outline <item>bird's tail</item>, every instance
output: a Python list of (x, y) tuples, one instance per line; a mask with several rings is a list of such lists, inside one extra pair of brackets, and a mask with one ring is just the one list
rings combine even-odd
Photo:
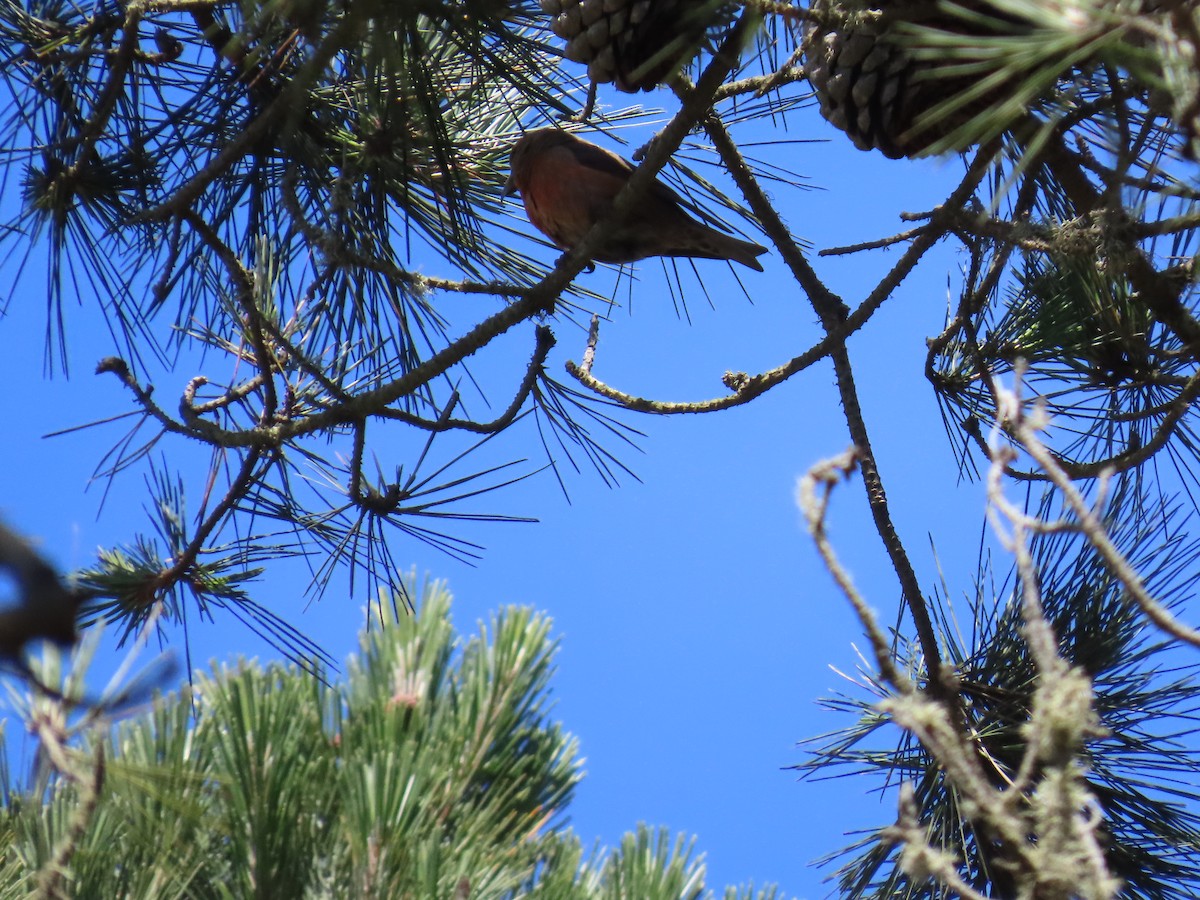
[(767, 248), (756, 243), (732, 237), (728, 235), (719, 234), (723, 248), (720, 256), (740, 263), (759, 272), (763, 272), (763, 266), (757, 257), (768, 252)]
[(662, 255), (683, 256), (695, 256), (716, 259), (732, 260), (760, 272), (764, 269), (757, 257), (767, 252), (767, 248), (754, 242), (743, 240), (698, 223), (694, 223), (695, 230), (685, 238), (684, 245), (676, 252), (669, 252)]

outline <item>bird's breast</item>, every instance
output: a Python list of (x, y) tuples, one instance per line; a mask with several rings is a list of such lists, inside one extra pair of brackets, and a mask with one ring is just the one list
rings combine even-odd
[(530, 168), (522, 188), (522, 196), (530, 221), (561, 248), (569, 249), (579, 242), (594, 223), (611, 209), (613, 198), (625, 181), (611, 174), (583, 163), (567, 148), (555, 148), (542, 154)]
[(522, 197), (529, 220), (561, 249), (568, 249), (578, 242), (586, 232), (589, 223), (586, 217), (581, 217), (571, 203), (566, 191), (555, 181), (542, 177), (535, 177), (523, 192)]

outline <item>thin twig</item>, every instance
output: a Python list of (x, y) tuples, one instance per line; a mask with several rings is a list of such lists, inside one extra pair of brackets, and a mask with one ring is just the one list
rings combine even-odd
[(840, 562), (826, 531), (826, 514), (833, 489), (839, 482), (848, 478), (860, 460), (859, 449), (852, 447), (842, 453), (814, 464), (798, 482), (796, 493), (797, 504), (803, 513), (821, 558), (840, 589), (855, 611), (872, 646), (876, 664), (884, 681), (900, 694), (909, 695), (915, 692), (915, 687), (905, 674), (896, 667), (891, 646), (875, 615), (855, 586), (848, 572)]
[[(1059, 489), (1067, 505), (1075, 515), (1078, 528), (1092, 545), (1112, 575), (1124, 585), (1129, 595), (1147, 618), (1163, 631), (1181, 641), (1200, 649), (1200, 633), (1179, 621), (1167, 608), (1149, 594), (1140, 575), (1112, 542), (1096, 509), (1086, 501), (1054, 455), (1038, 436), (1045, 423), (1038, 418), (1027, 415), (1019, 403), (1011, 402), (1007, 404), (1007, 429)], [(1015, 397), (1010, 390), (1001, 396)]]

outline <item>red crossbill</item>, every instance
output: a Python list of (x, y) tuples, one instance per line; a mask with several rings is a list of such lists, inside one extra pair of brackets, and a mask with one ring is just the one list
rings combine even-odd
[[(635, 168), (623, 158), (571, 134), (551, 127), (528, 132), (515, 143), (510, 156), (510, 175), (503, 195), (519, 190), (530, 222), (565, 251), (576, 245), (596, 222), (610, 212), (614, 199)], [(764, 269), (756, 257), (766, 252), (766, 247), (727, 235), (692, 218), (683, 209), (679, 195), (656, 179), (642, 196), (636, 211), (612, 229), (592, 257), (598, 262), (627, 263), (653, 256), (690, 257), (733, 260), (760, 272)]]

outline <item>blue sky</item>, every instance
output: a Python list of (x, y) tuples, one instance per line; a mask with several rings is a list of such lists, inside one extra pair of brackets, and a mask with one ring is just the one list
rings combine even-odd
[[(794, 481), (814, 462), (848, 445), (830, 367), (823, 363), (742, 409), (704, 416), (622, 419), (647, 436), (621, 459), (639, 475), (613, 490), (587, 471), (568, 479), (569, 503), (547, 473), (487, 500), (492, 510), (537, 517), (539, 524), (479, 526), (463, 533), (488, 547), (484, 560), (470, 568), (414, 542), (395, 541), (395, 556), (422, 576), (446, 579), (455, 597), (454, 618), (463, 631), (504, 603), (531, 605), (551, 613), (562, 644), (555, 693), (563, 724), (581, 739), (588, 774), (572, 810), (573, 826), (585, 841), (612, 845), (639, 820), (696, 835), (709, 864), (709, 885), (777, 882), (790, 896), (823, 897), (831, 890), (810, 862), (848, 842), (843, 832), (886, 824), (894, 815), (894, 794), (880, 799), (854, 780), (800, 783), (786, 768), (804, 759), (796, 742), (846, 724), (813, 701), (851, 686), (832, 669), (853, 673), (864, 642), (844, 600), (818, 562), (793, 502)], [(65, 570), (92, 563), (96, 546), (124, 542), (145, 525), (143, 472), (124, 474), (100, 510), (104, 486), (87, 480), (118, 430), (77, 433), (45, 440), (42, 435), (130, 409), (130, 399), (112, 377), (91, 374), (97, 359), (115, 352), (92, 297), (67, 312), (71, 378), (44, 379), (44, 267), (34, 259), (1, 322), (6, 350), (0, 365), (8, 399), (8, 438), (0, 447), (5, 482), (0, 513)], [(959, 260), (940, 247), (850, 344), (865, 413), (898, 526), (928, 591), (937, 587), (939, 561), (955, 598), (968, 591), (981, 531), (983, 492), (979, 484), (960, 484), (931, 390), (922, 377), (926, 337), (940, 331)], [(764, 275), (738, 269), (754, 303), (749, 303), (722, 262), (698, 261), (713, 309), (685, 272), (691, 322), (677, 316), (658, 261), (638, 264), (632, 311), (615, 308), (603, 326), (594, 374), (622, 390), (667, 400), (720, 396), (725, 370), (762, 371), (798, 354), (821, 336), (811, 308), (772, 251)], [(772, 150), (815, 190), (776, 184), (771, 191), (794, 233), (819, 248), (861, 242), (903, 230), (900, 211), (927, 211), (941, 201), (962, 168), (957, 161), (896, 162), (856, 151), (810, 108), (790, 117), (784, 139), (817, 139)], [(257, 597), (319, 641), (338, 660), (352, 651), (367, 597), (335, 592), (309, 606), (302, 571), (281, 571), (259, 585)], [(894, 621), (898, 588), (870, 522), (860, 481), (838, 491), (830, 518), (833, 539), (863, 592), (888, 624)], [(815, 261), (818, 272), (853, 307), (899, 255), (895, 250)], [(193, 661), (276, 654), (230, 619), (192, 631)], [(528, 329), (480, 361), (477, 373), (512, 371), (528, 353)], [(552, 367), (582, 356), (585, 334), (570, 322), (558, 322)], [(538, 445), (530, 424), (521, 424), (503, 442), (506, 455), (537, 457)], [(174, 398), (194, 372), (186, 367), (155, 382), (159, 398)], [(601, 267), (580, 281), (600, 293), (612, 292), (615, 271)], [(205, 458), (175, 443), (168, 448), (176, 465)], [(2, 204), (10, 210), (15, 191), (10, 181)], [(630, 134), (636, 144), (652, 133), (645, 127)], [(397, 439), (397, 463), (408, 444)]]

